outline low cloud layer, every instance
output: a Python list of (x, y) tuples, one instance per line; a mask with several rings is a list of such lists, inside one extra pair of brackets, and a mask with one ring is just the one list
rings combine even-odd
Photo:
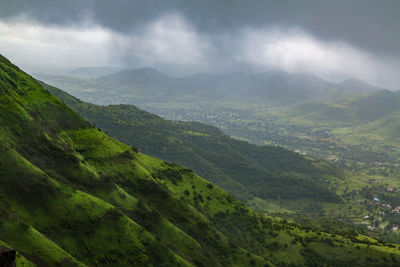
[(114, 33), (98, 27), (69, 28), (59, 27), (48, 27), (32, 23), (20, 22), (6, 23), (0, 21), (0, 52), (11, 59), (17, 64), (31, 72), (46, 71), (55, 72), (85, 65), (107, 65), (112, 63), (111, 54), (109, 52), (109, 45), (112, 41)]
[(388, 57), (374, 55), (356, 48), (344, 42), (332, 42), (322, 41), (301, 30), (295, 29), (284, 31), (276, 29), (258, 30), (248, 30), (244, 32), (239, 60), (247, 62), (256, 68), (261, 68), (279, 69), (287, 72), (296, 73), (310, 73), (331, 81), (338, 81), (353, 78), (393, 89), (400, 88), (400, 81), (399, 72), (400, 62), (396, 59)]
[(114, 45), (115, 50), (121, 53), (121, 56), (131, 55), (139, 60), (144, 64), (170, 63), (171, 64), (207, 64), (209, 59), (207, 55), (210, 48), (210, 42), (197, 33), (195, 29), (180, 16), (171, 14), (160, 18), (143, 26), (143, 29), (139, 31), (125, 34), (115, 34)]
[(241, 71), (261, 72), (276, 69), (297, 73), (311, 73), (332, 81), (354, 78), (394, 90), (400, 89), (400, 37), (396, 33), (400, 20), (395, 13), (399, 6), (396, 1), (388, 1), (382, 4), (371, 1), (338, 1), (334, 7), (329, 1), (304, 1), (301, 6), (298, 1), (275, 2), (257, 1), (245, 5), (239, 1), (209, 1), (193, 2), (167, 1), (161, 4), (156, 1), (131, 1), (119, 0), (120, 4), (111, 5), (109, 1), (62, 1), (44, 6), (40, 0), (35, 5), (23, 0), (6, 1), (0, 13), (0, 52), (31, 72), (55, 72), (82, 66), (95, 66), (104, 65), (134, 67), (151, 66), (171, 74), (185, 75), (197, 72), (212, 72), (223, 73)]

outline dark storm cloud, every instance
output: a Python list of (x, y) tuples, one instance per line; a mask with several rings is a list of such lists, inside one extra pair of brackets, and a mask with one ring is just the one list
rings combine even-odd
[(31, 18), (45, 23), (60, 24), (75, 24), (90, 17), (96, 23), (116, 31), (127, 32), (140, 29), (141, 26), (165, 14), (172, 13), (181, 13), (202, 33), (233, 32), (242, 27), (264, 27), (270, 25), (276, 25), (289, 28), (298, 27), (306, 30), (318, 37), (327, 40), (343, 40), (353, 45), (378, 53), (400, 55), (400, 1), (396, 0), (379, 1), (375, 0), (307, 0), (303, 1), (295, 0), (264, 1), (256, 0), (249, 1), (235, 0), (203, 0), (199, 1), (189, 0), (175, 0), (165, 1), (145, 0), (141, 1), (121, 0), (116, 1), (102, 0), (37, 0), (33, 1), (25, 0), (1, 0), (0, 16), (4, 18), (24, 14)]
[(303, 72), (312, 73), (329, 80), (338, 80), (354, 78), (392, 89), (399, 89), (400, 79), (400, 0), (394, 0), (274, 0), (249, 0), (140, 0), (0, 0), (0, 49), (23, 67), (43, 71), (43, 66), (49, 69), (64, 69), (87, 65), (123, 65), (127, 67), (151, 66), (180, 75), (197, 72), (265, 71), (271, 69), (279, 69), (290, 72)]

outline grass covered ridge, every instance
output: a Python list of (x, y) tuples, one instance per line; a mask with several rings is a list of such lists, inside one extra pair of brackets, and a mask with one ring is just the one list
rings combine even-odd
[(370, 264), (380, 265), (395, 265), (400, 258), (399, 246), (380, 242), (366, 237), (351, 234), (336, 236), (331, 234), (311, 231), (293, 223), (260, 215), (247, 207), (231, 195), (186, 169), (137, 152), (129, 146), (117, 141), (90, 125), (44, 89), (29, 76), (0, 56), (0, 210), (0, 240), (17, 250), (38, 265), (83, 266), (262, 266), (291, 264), (302, 265), (311, 265), (318, 262), (333, 265), (350, 266)]
[(264, 202), (263, 206), (268, 206), (267, 201), (281, 199), (286, 200), (305, 199), (317, 203), (322, 201), (336, 203), (341, 202), (334, 189), (329, 189), (325, 181), (330, 177), (338, 177), (342, 175), (339, 170), (329, 166), (323, 168), (298, 154), (278, 147), (268, 146), (261, 147), (231, 138), (214, 127), (195, 122), (168, 121), (130, 105), (121, 105), (99, 106), (84, 102), (54, 87), (43, 84), (48, 90), (64, 101), (70, 107), (83, 117), (118, 140), (139, 148), (143, 152), (187, 167), (246, 202), (256, 199)]

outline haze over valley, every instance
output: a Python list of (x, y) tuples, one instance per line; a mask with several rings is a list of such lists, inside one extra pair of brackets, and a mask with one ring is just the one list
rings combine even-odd
[(69, 0), (51, 1), (3, 0), (0, 4), (0, 266), (398, 266), (400, 259), (400, 37), (400, 2), (393, 0), (379, 2), (370, 0), (332, 1), (318, 0), (294, 1), (181, 1)]

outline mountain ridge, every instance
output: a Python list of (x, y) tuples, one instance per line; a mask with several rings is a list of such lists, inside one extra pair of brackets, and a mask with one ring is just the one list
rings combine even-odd
[(139, 105), (145, 103), (215, 103), (226, 102), (238, 105), (276, 106), (289, 105), (311, 101), (325, 101), (329, 100), (338, 101), (374, 90), (380, 89), (361, 82), (357, 83), (356, 87), (349, 87), (348, 82), (334, 83), (326, 81), (310, 74), (287, 73), (280, 71), (272, 71), (260, 73), (238, 73), (218, 75), (207, 73), (201, 73), (185, 77), (173, 78), (157, 70), (149, 68), (126, 70), (97, 78), (83, 81), (72, 77), (67, 77), (39, 75), (37, 78), (62, 89), (85, 100), (98, 104), (107, 104), (118, 103)]
[[(309, 198), (315, 201), (327, 200), (337, 202), (338, 198), (333, 192), (326, 190), (324, 185), (319, 182), (324, 175), (338, 176), (333, 167), (325, 173), (318, 167), (314, 166), (312, 162), (304, 159), (299, 154), (276, 147), (260, 147), (230, 138), (214, 127), (195, 122), (179, 122), (167, 121), (157, 116), (127, 105), (98, 106), (84, 102), (56, 88), (43, 84), (45, 88), (61, 99), (79, 114), (117, 139), (134, 146), (151, 155), (186, 166), (230, 192), (243, 201), (247, 201), (256, 196), (262, 199), (273, 198), (293, 198), (300, 197)], [(286, 188), (277, 185), (278, 181), (288, 185)], [(251, 184), (246, 177), (254, 177)], [(240, 169), (234, 165), (241, 165)], [(306, 188), (314, 188), (310, 190)]]
[(143, 154), (101, 132), (79, 116), (37, 83), (34, 79), (0, 56), (0, 181), (0, 240), (19, 251), (35, 257), (49, 265), (74, 266), (110, 265), (117, 266), (221, 266), (314, 265), (318, 263), (342, 266), (396, 264), (400, 259), (399, 245), (389, 244), (358, 234), (335, 235), (323, 232), (313, 231), (277, 218), (266, 217), (248, 208), (231, 195), (196, 175), (192, 171)]

